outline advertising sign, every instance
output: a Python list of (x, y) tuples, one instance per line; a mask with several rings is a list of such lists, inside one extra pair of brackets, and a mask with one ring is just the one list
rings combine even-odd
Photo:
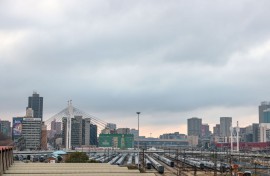
[(12, 129), (14, 138), (16, 135), (16, 137), (21, 135), (22, 133), (22, 126), (23, 118), (19, 117), (14, 117), (13, 120), (13, 128)]

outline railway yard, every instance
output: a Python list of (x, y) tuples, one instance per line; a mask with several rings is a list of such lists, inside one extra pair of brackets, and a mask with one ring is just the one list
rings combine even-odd
[(252, 175), (258, 175), (265, 176), (270, 175), (270, 158), (267, 157), (263, 158), (246, 157), (245, 155), (233, 156), (227, 153), (219, 154), (216, 152), (205, 153), (203, 152), (199, 153), (187, 154), (183, 152), (170, 151), (158, 152), (159, 153), (152, 152), (142, 151), (139, 156), (137, 152), (131, 153), (119, 153), (98, 155), (94, 153), (89, 155), (90, 160), (93, 160), (97, 162), (107, 162), (113, 165), (125, 166), (137, 169), (139, 165), (141, 172), (151, 173), (155, 173), (156, 176), (161, 175), (170, 176), (181, 175), (185, 176), (196, 175), (243, 175), (247, 176)]
[(199, 175), (208, 175), (210, 176), (227, 175), (262, 176), (266, 176), (270, 175), (270, 156), (266, 154), (264, 155), (253, 155), (245, 153), (235, 153), (208, 151), (199, 151), (173, 150), (169, 150), (147, 151), (141, 150), (139, 154), (137, 150), (129, 151), (131, 150), (120, 150), (122, 151), (114, 150), (115, 151), (103, 150), (105, 151), (86, 152), (89, 158), (90, 162), (101, 163), (107, 163), (111, 165), (115, 165), (121, 167), (127, 167), (132, 170), (138, 170), (138, 166), (141, 172), (154, 174), (157, 176), (161, 175), (166, 176), (175, 176), (180, 175), (184, 176)]

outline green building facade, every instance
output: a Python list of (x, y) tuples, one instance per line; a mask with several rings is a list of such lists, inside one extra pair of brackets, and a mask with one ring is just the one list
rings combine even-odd
[(134, 148), (134, 135), (132, 134), (100, 134), (99, 137), (99, 147), (111, 147), (124, 149), (129, 148)]

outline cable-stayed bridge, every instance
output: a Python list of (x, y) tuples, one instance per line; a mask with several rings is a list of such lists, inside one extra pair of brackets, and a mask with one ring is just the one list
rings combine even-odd
[(90, 119), (90, 123), (94, 125), (97, 125), (97, 133), (100, 134), (102, 129), (106, 128), (107, 122), (104, 121), (79, 109), (73, 106), (70, 99), (70, 101), (68, 101), (68, 106), (64, 109), (47, 120), (45, 121), (45, 125), (47, 125), (47, 130), (49, 130), (51, 129), (51, 125), (53, 121), (56, 122), (60, 122), (62, 123), (61, 128), (62, 131), (63, 129), (63, 118), (66, 118), (67, 120), (66, 138), (66, 146), (69, 146), (66, 148), (71, 148), (71, 119), (77, 116), (81, 116), (83, 120), (84, 119)]

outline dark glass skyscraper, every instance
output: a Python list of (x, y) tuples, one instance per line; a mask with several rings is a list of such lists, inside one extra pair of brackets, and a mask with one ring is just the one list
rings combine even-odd
[(41, 121), (43, 121), (43, 97), (40, 97), (39, 94), (38, 95), (35, 91), (32, 96), (33, 97), (28, 97), (28, 108), (32, 108), (33, 112), (33, 117), (36, 118), (41, 118)]
[(97, 146), (98, 145), (97, 132), (97, 125), (91, 124), (90, 125), (90, 145), (94, 145)]
[(265, 102), (261, 102), (261, 104), (258, 108), (259, 112), (259, 123), (269, 123), (265, 121), (264, 116), (264, 111), (270, 108), (270, 102), (269, 102), (263, 101)]

